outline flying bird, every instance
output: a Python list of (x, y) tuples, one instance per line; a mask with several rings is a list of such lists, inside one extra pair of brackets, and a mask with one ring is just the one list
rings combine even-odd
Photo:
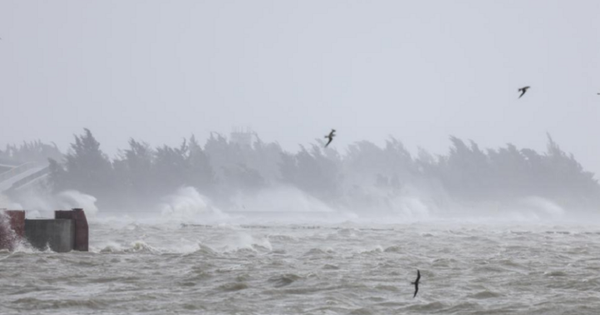
[(415, 281), (410, 283), (413, 284), (414, 284), (415, 288), (415, 292), (414, 293), (413, 298), (415, 298), (418, 292), (419, 287), (418, 289), (419, 282), (421, 275), (420, 277), (420, 272), (417, 268), (417, 277)]
[(332, 142), (333, 138), (334, 136), (335, 138), (335, 134), (336, 130), (334, 129), (332, 129), (330, 133), (328, 134), (330, 135), (326, 135), (325, 138), (329, 139), (329, 140), (325, 146), (326, 147)]
[(522, 92), (519, 97), (520, 99), (523, 96), (530, 87), (531, 86), (527, 86), (523, 87), (517, 90), (520, 92)]

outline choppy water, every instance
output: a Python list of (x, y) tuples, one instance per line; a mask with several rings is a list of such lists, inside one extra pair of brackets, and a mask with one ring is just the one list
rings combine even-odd
[[(20, 248), (16, 253), (0, 252), (0, 314), (9, 314), (598, 314), (600, 310), (600, 226), (536, 224), (504, 225), (447, 223), (380, 224), (341, 223), (337, 224), (225, 224), (203, 225), (112, 220), (91, 220), (91, 253), (75, 252), (64, 254)], [(419, 294), (413, 299), (413, 288), (409, 283), (415, 279), (417, 267), (422, 274)]]

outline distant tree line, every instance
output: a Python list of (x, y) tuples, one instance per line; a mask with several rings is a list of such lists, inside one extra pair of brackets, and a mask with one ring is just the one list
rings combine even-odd
[(48, 157), (57, 160), (62, 159), (62, 154), (55, 144), (50, 145), (43, 143), (39, 140), (35, 141), (29, 142), (24, 142), (20, 145), (6, 145), (4, 150), (0, 149), (0, 162), (18, 164), (30, 162), (34, 162), (44, 164), (48, 162)]
[(584, 170), (572, 155), (565, 154), (548, 134), (547, 152), (539, 153), (530, 149), (519, 149), (510, 143), (499, 149), (482, 149), (472, 141), (467, 143), (455, 137), (450, 137), (451, 146), (448, 154), (435, 156), (421, 149), (415, 157), (396, 139), (389, 139), (382, 148), (364, 140), (349, 146), (345, 155), (330, 147), (326, 149), (320, 139), (308, 147), (301, 146), (297, 153), (285, 152), (277, 143), (265, 143), (256, 137), (247, 145), (234, 142), (219, 134), (212, 134), (202, 147), (193, 135), (174, 148), (166, 145), (154, 148), (142, 141), (131, 139), (128, 147), (112, 159), (102, 152), (100, 144), (86, 128), (84, 133), (77, 136), (64, 158), (50, 158), (49, 186), (56, 192), (72, 189), (97, 197), (100, 208), (151, 207), (182, 186), (190, 186), (222, 205), (227, 205), (236, 194), (252, 194), (264, 189), (284, 185), (296, 188), (327, 203), (348, 206), (389, 206), (389, 200), (397, 196), (417, 193), (433, 200), (447, 198), (459, 203), (470, 203), (512, 200), (534, 196), (547, 198), (565, 206), (597, 207), (600, 203), (600, 187), (593, 173)]

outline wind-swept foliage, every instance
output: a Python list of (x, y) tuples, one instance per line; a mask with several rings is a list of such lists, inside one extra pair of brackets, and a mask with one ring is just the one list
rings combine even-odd
[(5, 150), (0, 150), (0, 161), (4, 160), (9, 162), (18, 163), (16, 164), (30, 162), (43, 163), (47, 163), (49, 158), (57, 160), (62, 158), (62, 154), (54, 143), (51, 145), (43, 143), (39, 140), (35, 141), (25, 142), (18, 146), (16, 145), (7, 145)]
[(96, 196), (101, 203), (115, 207), (156, 204), (163, 197), (184, 186), (191, 186), (216, 201), (225, 202), (238, 193), (253, 194), (263, 189), (279, 185), (294, 187), (327, 203), (348, 206), (378, 206), (395, 207), (391, 199), (412, 194), (427, 195), (432, 201), (449, 198), (455, 202), (482, 202), (516, 200), (533, 196), (546, 198), (560, 204), (593, 207), (600, 206), (600, 188), (593, 174), (583, 169), (573, 156), (565, 154), (549, 135), (547, 152), (541, 154), (529, 149), (519, 149), (512, 144), (496, 149), (482, 149), (472, 141), (467, 143), (455, 137), (450, 137), (451, 147), (446, 155), (434, 156), (422, 149), (413, 157), (400, 141), (390, 138), (382, 148), (364, 140), (351, 145), (344, 155), (331, 148), (324, 148), (321, 140), (307, 148), (303, 146), (295, 153), (286, 152), (276, 143), (264, 143), (257, 136), (250, 142), (239, 143), (217, 134), (211, 134), (203, 148), (193, 136), (176, 147), (162, 146), (153, 149), (146, 143), (131, 139), (127, 148), (111, 161), (100, 151), (100, 145), (87, 128), (82, 136), (75, 136), (75, 142), (63, 161), (51, 160), (50, 182), (56, 190), (75, 189)]
[(95, 195), (101, 203), (106, 203), (111, 196), (108, 192), (115, 183), (114, 172), (110, 161), (106, 155), (100, 150), (100, 143), (95, 139), (90, 130), (84, 129), (85, 133), (80, 136), (75, 136), (75, 140), (65, 158), (64, 165), (59, 165), (54, 159), (50, 159), (51, 167), (50, 180), (55, 190), (60, 191), (68, 189), (76, 189), (82, 192)]
[[(320, 146), (313, 145), (310, 151), (303, 147), (297, 154), (282, 153), (281, 173), (283, 182), (295, 186), (300, 189), (317, 197), (327, 200), (334, 199), (340, 195), (342, 178), (341, 171), (341, 162), (338, 155), (331, 154), (329, 157), (324, 154)], [(326, 152), (332, 149), (325, 149)]]

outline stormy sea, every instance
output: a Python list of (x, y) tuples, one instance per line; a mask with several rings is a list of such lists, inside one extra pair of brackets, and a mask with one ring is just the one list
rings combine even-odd
[[(14, 252), (0, 251), (0, 314), (596, 314), (600, 308), (600, 226), (592, 222), (545, 219), (535, 215), (517, 217), (475, 218), (406, 218), (374, 216), (363, 217), (336, 212), (214, 212), (207, 216), (176, 215), (167, 211), (155, 217), (119, 215), (98, 215), (90, 218), (90, 252), (55, 253), (49, 250), (36, 250), (22, 242)], [(421, 273), (418, 295), (413, 298), (417, 268)]]

